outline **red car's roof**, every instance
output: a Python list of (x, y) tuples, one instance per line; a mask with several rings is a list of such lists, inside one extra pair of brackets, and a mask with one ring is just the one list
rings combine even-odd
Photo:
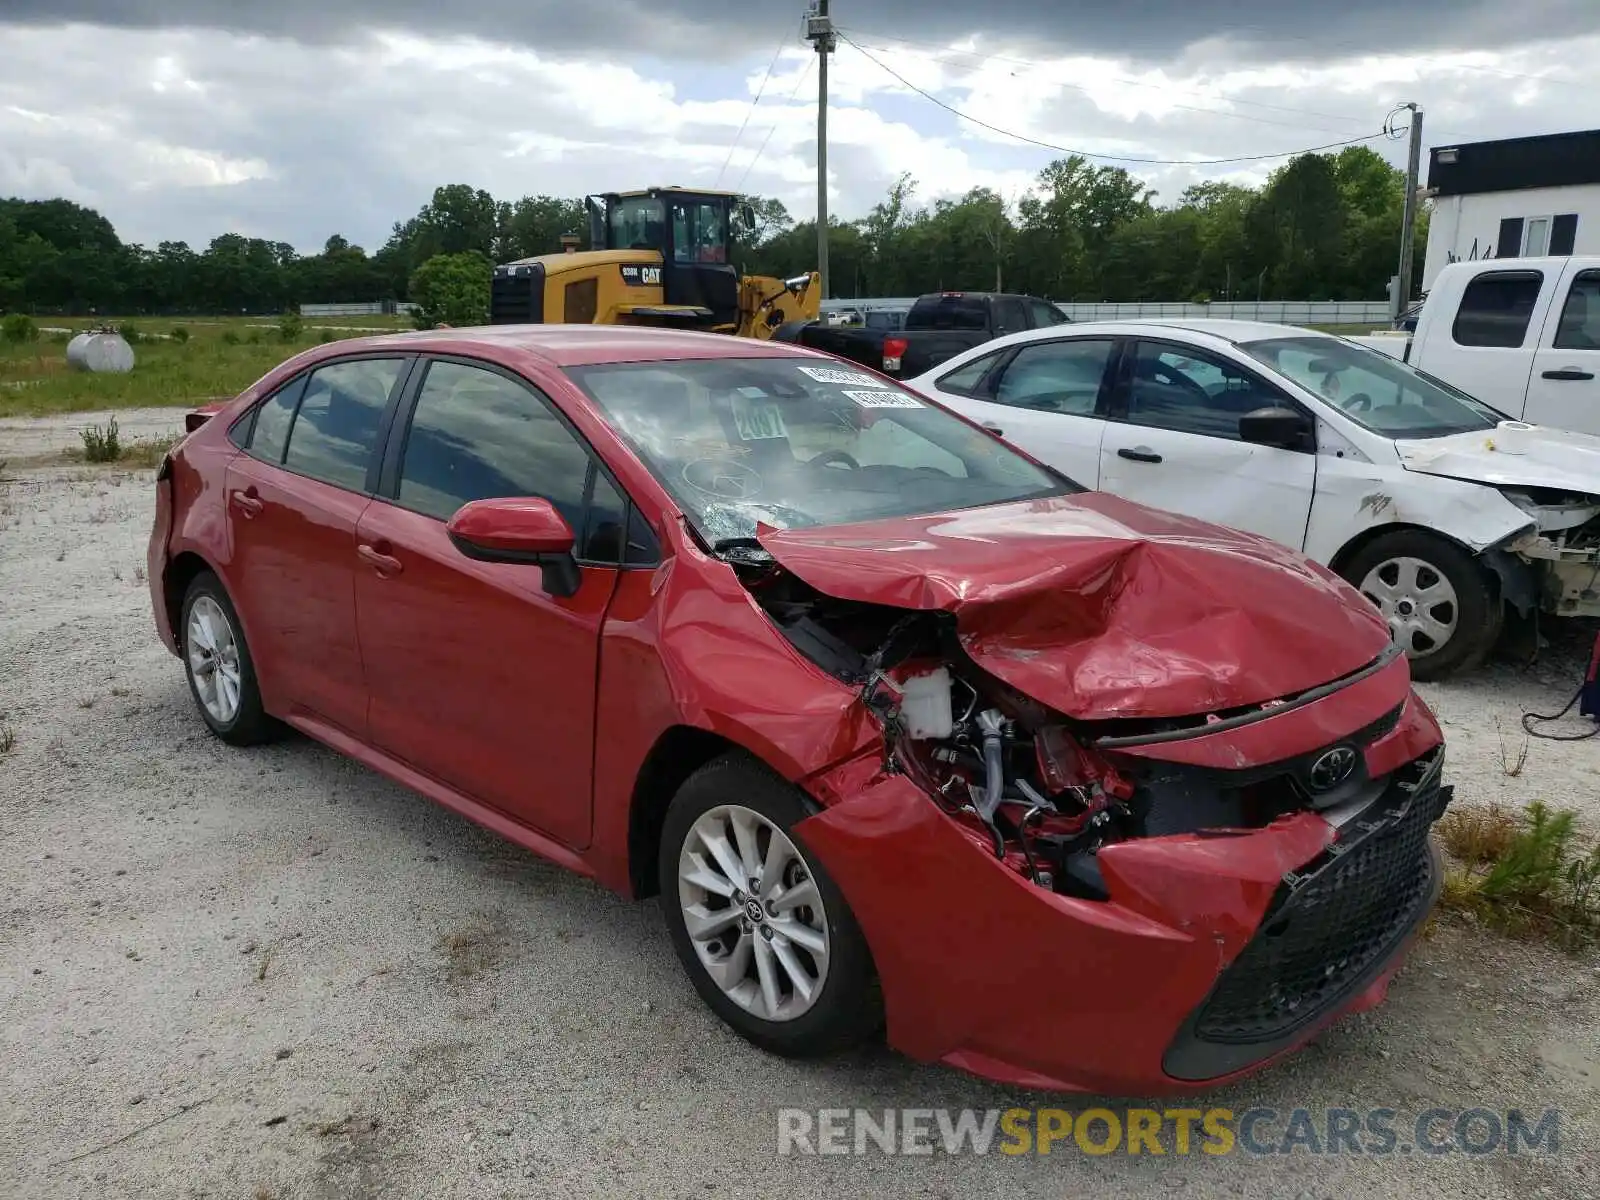
[(463, 352), (478, 348), (498, 357), (507, 351), (524, 353), (560, 367), (600, 363), (653, 361), (698, 358), (775, 357), (826, 357), (799, 346), (720, 334), (631, 326), (563, 325), (508, 325), (422, 331), (343, 340), (329, 345), (336, 354), (359, 349), (398, 346), (414, 351)]

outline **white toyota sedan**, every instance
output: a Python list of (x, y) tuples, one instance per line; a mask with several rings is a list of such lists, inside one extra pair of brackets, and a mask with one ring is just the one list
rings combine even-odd
[(1478, 664), (1500, 635), (1506, 608), (1568, 616), (1600, 616), (1600, 438), (1519, 423), (1450, 385), (1352, 341), (1302, 328), (1228, 320), (1152, 321), (1075, 323), (1000, 338), (951, 359), (905, 386), (969, 416), (1081, 484), (1151, 505), (1260, 534), (1301, 551), (1345, 576), (1382, 610), (1419, 679), (1438, 678)]

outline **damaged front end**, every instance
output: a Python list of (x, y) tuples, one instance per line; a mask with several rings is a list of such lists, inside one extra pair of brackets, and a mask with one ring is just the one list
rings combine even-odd
[(747, 586), (789, 642), (832, 675), (859, 688), (860, 700), (883, 731), (882, 769), (905, 777), (935, 802), (978, 846), (1024, 878), (1063, 895), (1105, 901), (1109, 893), (1096, 857), (1103, 848), (1129, 839), (1259, 829), (1292, 812), (1324, 812), (1337, 821), (1374, 803), (1385, 785), (1362, 770), (1358, 750), (1395, 730), (1400, 704), (1346, 737), (1332, 752), (1324, 745), (1258, 766), (1242, 761), (1226, 767), (1168, 760), (1161, 753), (1200, 737), (1211, 739), (1301, 707), (1383, 672), (1401, 656), (1391, 644), (1358, 672), (1298, 695), (1188, 717), (1079, 720), (1054, 711), (985, 671), (965, 649), (949, 612), (904, 610), (828, 597), (782, 569), (762, 552), (748, 548), (738, 556)]
[(1585, 617), (1600, 616), (1600, 498), (1553, 489), (1529, 488), (1504, 488), (1501, 493), (1534, 519), (1535, 527), (1505, 546), (1507, 551), (1530, 565), (1537, 576), (1537, 596), (1540, 609), (1555, 615)]
[[(881, 748), (813, 783), (828, 807), (800, 830), (849, 894), (879, 961), (894, 1044), (909, 1053), (1017, 1084), (1105, 1090), (1193, 1086), (1252, 1068), (1311, 1036), (1326, 1021), (1376, 995), (1437, 894), (1439, 875), (1426, 833), (1448, 802), (1438, 728), (1411, 691), (1403, 657), (1380, 637), (1366, 658), (1327, 681), (1275, 696), (1236, 695), (1224, 707), (1173, 716), (1158, 704), (1112, 706), (1111, 715), (1063, 711), (1001, 678), (972, 606), (910, 608), (829, 594), (803, 580), (755, 540), (721, 548), (754, 598), (792, 645), (822, 669), (853, 687), (882, 732)], [(956, 1011), (982, 1012), (996, 988), (1042, 985), (1098, 1014), (1112, 1046), (1052, 1046), (1049, 1022), (953, 1023), (921, 998), (930, 985), (957, 999)], [(900, 948), (908, 898), (927, 919), (927, 935), (965, 959), (955, 980)], [(892, 901), (880, 877), (885, 860), (903, 864)], [(1044, 651), (1027, 664), (1036, 675), (1050, 665)]]

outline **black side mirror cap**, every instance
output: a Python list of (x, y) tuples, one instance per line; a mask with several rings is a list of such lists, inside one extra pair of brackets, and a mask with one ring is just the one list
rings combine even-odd
[(1304, 414), (1288, 408), (1265, 407), (1239, 417), (1239, 436), (1244, 442), (1291, 450), (1314, 450), (1314, 432), (1312, 423)]

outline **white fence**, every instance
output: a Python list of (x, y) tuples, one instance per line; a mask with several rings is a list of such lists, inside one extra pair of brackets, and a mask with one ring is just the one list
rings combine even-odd
[(408, 302), (381, 301), (366, 303), (340, 303), (302, 304), (298, 306), (299, 315), (306, 318), (385, 315), (410, 313), (416, 308), (415, 304)]
[[(1368, 301), (1241, 301), (1204, 304), (1180, 302), (1124, 302), (1080, 303), (1056, 302), (1073, 321), (1161, 318), (1192, 319), (1203, 318), (1251, 320), (1294, 325), (1388, 325), (1392, 317), (1388, 300)], [(299, 310), (301, 317), (312, 318), (407, 314), (417, 307), (409, 302), (386, 301), (366, 303), (301, 304)], [(852, 308), (910, 307), (916, 297), (840, 298), (822, 302), (823, 311)]]
[[(1058, 306), (1074, 321), (1156, 318), (1196, 319), (1201, 318), (1250, 320), (1296, 325), (1368, 324), (1386, 326), (1392, 318), (1388, 300), (1368, 301), (1247, 301), (1200, 303), (1172, 302), (1119, 302), (1085, 303), (1056, 302)], [(908, 307), (916, 297), (833, 299), (822, 302), (823, 310), (847, 308)]]

